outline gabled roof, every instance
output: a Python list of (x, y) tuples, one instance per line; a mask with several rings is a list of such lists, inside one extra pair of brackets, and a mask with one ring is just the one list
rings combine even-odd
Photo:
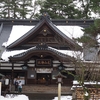
[(34, 59), (34, 61), (37, 57), (40, 58), (41, 58), (41, 55), (43, 55), (43, 58), (48, 57), (48, 56), (52, 58), (54, 60), (59, 60), (60, 62), (67, 61), (74, 61), (75, 59), (73, 57), (69, 56), (66, 54), (62, 53), (58, 51), (56, 50), (58, 49), (55, 49), (46, 45), (47, 44), (40, 44), (36, 46), (29, 49), (22, 53), (12, 56), (9, 57), (9, 59), (11, 62), (22, 61), (28, 61), (30, 59)]
[[(21, 48), (19, 49), (26, 47), (27, 43), (28, 42), (34, 37), (36, 36), (39, 31), (40, 27), (41, 29), (43, 25), (46, 25), (48, 27), (55, 33), (62, 38), (62, 40), (66, 42), (67, 48), (68, 49), (69, 47), (70, 50), (77, 49), (81, 49), (81, 47), (76, 43), (74, 42), (76, 41), (74, 41), (68, 37), (63, 33), (50, 21), (50, 17), (46, 14), (44, 14), (41, 18), (38, 24), (24, 35), (20, 38), (8, 46), (7, 45), (7, 49), (17, 49)], [(35, 45), (35, 44), (30, 47), (35, 46), (37, 45), (38, 44)], [(61, 44), (60, 47), (63, 46), (63, 47), (65, 46)], [(55, 46), (52, 47), (57, 48)]]

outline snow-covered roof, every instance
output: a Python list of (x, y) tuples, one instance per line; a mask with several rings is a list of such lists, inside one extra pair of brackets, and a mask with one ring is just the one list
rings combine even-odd
[[(26, 26), (22, 25), (24, 26), (20, 25), (14, 25), (11, 32), (10, 36), (7, 42), (2, 45), (7, 46), (10, 44), (15, 41), (26, 33), (35, 26)], [(81, 31), (82, 27), (76, 26), (56, 26), (58, 29), (64, 33), (65, 33), (65, 35), (72, 39), (74, 38), (72, 37), (76, 38), (79, 37), (83, 35), (83, 31), (82, 30)], [(2, 55), (2, 59), (7, 60), (8, 60), (9, 55), (10, 56), (13, 56), (14, 55), (22, 52), (26, 50), (20, 50), (22, 51), (17, 50), (15, 51), (4, 51), (4, 53)], [(70, 56), (75, 56), (75, 51), (63, 50), (58, 50), (61, 52), (69, 55)]]
[[(34, 27), (35, 26), (30, 26), (18, 25), (14, 25), (12, 29), (11, 33), (6, 45), (7, 46), (10, 44), (15, 41), (26, 33)], [(84, 28), (77, 26), (55, 26), (60, 30), (67, 36), (72, 39), (74, 38), (81, 37), (83, 35), (83, 31), (81, 30)], [(20, 29), (20, 30), (19, 31), (19, 29)], [(16, 35), (16, 36), (15, 37), (15, 35)]]
[[(54, 30), (60, 35), (64, 38), (62, 39), (68, 40), (68, 44), (69, 42), (73, 45), (70, 47), (75, 46), (76, 46), (75, 41), (74, 43), (73, 38), (75, 38), (79, 37), (83, 35), (82, 27), (76, 26), (57, 26), (52, 23), (47, 17), (48, 16), (43, 16), (43, 20), (39, 20), (41, 21), (34, 27), (35, 26), (28, 26), (22, 25), (24, 26), (20, 25), (13, 25), (11, 33), (9, 38), (7, 42), (3, 43), (3, 46), (10, 48), (14, 46), (18, 45), (19, 41), (22, 43), (21, 41), (23, 40), (24, 42), (26, 38), (25, 39), (25, 35), (26, 37), (30, 35), (31, 36), (30, 34), (33, 34), (31, 33), (45, 23), (50, 26), (50, 28)], [(24, 52), (22, 51), (5, 51), (2, 56), (3, 59), (7, 59), (8, 57), (13, 55), (14, 54), (21, 52)], [(61, 51), (60, 52), (64, 53), (68, 50), (64, 51), (65, 50)], [(71, 57), (71, 53), (66, 52), (69, 54), (70, 54)], [(25, 34), (26, 33), (28, 34)]]

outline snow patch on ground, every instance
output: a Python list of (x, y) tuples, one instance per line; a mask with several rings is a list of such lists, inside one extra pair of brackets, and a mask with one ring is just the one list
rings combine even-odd
[[(72, 100), (72, 96), (61, 96), (61, 100)], [(52, 100), (58, 100), (58, 97), (56, 97)]]
[[(29, 100), (28, 96), (21, 94), (23, 95), (19, 95), (9, 94), (11, 95), (7, 94), (4, 98), (4, 96), (0, 96), (0, 100)], [(61, 96), (61, 100), (72, 100), (72, 96)], [(58, 97), (53, 97), (55, 98), (51, 100), (58, 100)]]
[(12, 95), (7, 95), (4, 97), (5, 96), (0, 96), (0, 100), (29, 100), (28, 96), (21, 94), (23, 95), (16, 95), (10, 94)]

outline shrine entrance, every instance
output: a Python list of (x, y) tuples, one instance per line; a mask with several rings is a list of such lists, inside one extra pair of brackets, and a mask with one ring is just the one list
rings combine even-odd
[(37, 73), (37, 84), (43, 84), (47, 85), (51, 84), (51, 73)]

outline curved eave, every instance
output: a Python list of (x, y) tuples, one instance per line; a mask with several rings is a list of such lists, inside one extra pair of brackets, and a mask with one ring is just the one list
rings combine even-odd
[(51, 56), (55, 59), (57, 59), (61, 62), (67, 61), (65, 62), (76, 60), (74, 58), (60, 52), (54, 49), (49, 47), (47, 48), (38, 48), (34, 47), (30, 49), (29, 49), (25, 52), (19, 54), (12, 57), (9, 57), (9, 60), (12, 62), (16, 61), (14, 62), (19, 61), (24, 61), (30, 59), (30, 58), (38, 53), (42, 54), (46, 54)]

